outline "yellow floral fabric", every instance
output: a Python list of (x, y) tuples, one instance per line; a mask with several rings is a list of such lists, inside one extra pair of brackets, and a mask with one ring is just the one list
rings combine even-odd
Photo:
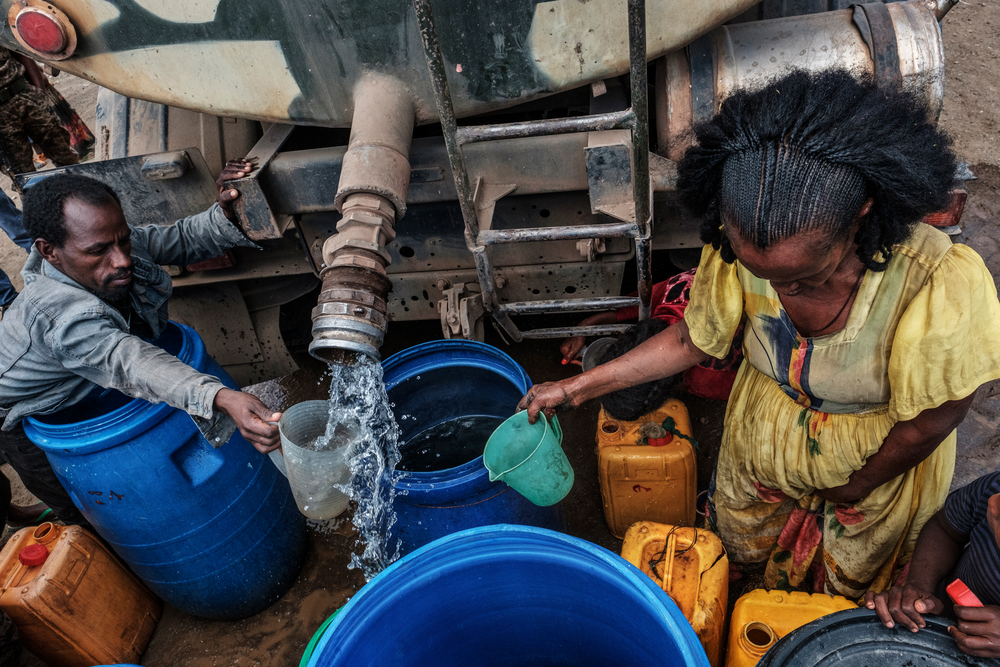
[(857, 598), (870, 588), (881, 591), (909, 559), (920, 528), (944, 502), (954, 468), (955, 438), (954, 432), (920, 465), (882, 486), (853, 507), (825, 503), (814, 491), (840, 486), (876, 452), (895, 423), (911, 419), (924, 410), (966, 397), (982, 384), (1000, 376), (1000, 307), (994, 282), (978, 254), (922, 223), (909, 240), (896, 246), (886, 272), (866, 272), (844, 329), (824, 337), (800, 337), (772, 287), (738, 264), (726, 264), (712, 247), (705, 247), (685, 316), (695, 345), (716, 357), (727, 354), (735, 329), (745, 321), (744, 361), (730, 397), (712, 497), (717, 527), (735, 562), (768, 562), (766, 586), (799, 588), (810, 568), (827, 591)]

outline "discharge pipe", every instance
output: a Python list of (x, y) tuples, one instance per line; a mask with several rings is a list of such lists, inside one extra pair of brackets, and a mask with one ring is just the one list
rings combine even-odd
[(410, 173), (408, 158), (414, 122), (413, 98), (406, 86), (398, 79), (381, 75), (370, 75), (361, 79), (355, 88), (353, 124), (347, 152), (344, 158), (335, 204), (342, 217), (337, 226), (337, 233), (326, 240), (322, 250), (324, 267), (321, 273), (322, 287), (318, 302), (312, 313), (313, 324), (310, 354), (329, 363), (343, 363), (359, 353), (377, 359), (387, 326), (387, 296), (392, 287), (384, 269), (391, 261), (385, 245), (395, 237), (394, 224), (404, 216)]

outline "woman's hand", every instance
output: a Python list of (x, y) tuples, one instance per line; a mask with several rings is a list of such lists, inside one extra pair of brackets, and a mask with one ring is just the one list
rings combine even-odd
[(563, 382), (553, 382), (532, 386), (526, 396), (522, 398), (517, 407), (518, 410), (528, 410), (529, 423), (535, 424), (537, 420), (539, 412), (543, 412), (546, 416), (550, 417), (555, 414), (557, 408), (576, 407)]
[(518, 404), (518, 409), (528, 410), (530, 423), (536, 423), (540, 411), (551, 416), (557, 408), (576, 407), (586, 401), (615, 391), (679, 373), (705, 360), (709, 356), (694, 345), (690, 340), (686, 323), (681, 321), (647, 340), (627, 353), (580, 375), (557, 382), (534, 385)]
[(957, 626), (949, 626), (948, 630), (962, 652), (973, 656), (987, 658), (1000, 658), (1000, 607), (996, 606), (973, 607), (955, 606), (954, 611), (958, 621)]
[(858, 485), (851, 483), (845, 485), (828, 489), (817, 489), (816, 493), (826, 501), (838, 504), (849, 505), (854, 505), (868, 495), (872, 489), (863, 489)]
[(943, 603), (930, 592), (911, 585), (907, 585), (900, 587), (894, 587), (877, 595), (870, 591), (865, 594), (865, 606), (871, 610), (875, 610), (881, 621), (889, 628), (893, 628), (897, 623), (913, 632), (925, 627), (926, 623), (923, 618), (922, 614), (940, 614), (944, 607)]

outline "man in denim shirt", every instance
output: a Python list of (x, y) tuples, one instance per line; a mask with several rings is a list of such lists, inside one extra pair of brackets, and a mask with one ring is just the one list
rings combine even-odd
[(27, 487), (67, 522), (83, 520), (40, 451), (25, 437), (21, 421), (25, 416), (55, 412), (83, 400), (96, 386), (114, 388), (131, 397), (166, 403), (201, 418), (211, 418), (215, 409), (230, 416), (245, 437), (262, 453), (277, 448), (277, 427), (267, 424), (280, 418), (255, 397), (226, 388), (217, 378), (199, 372), (147, 341), (157, 339), (167, 323), (167, 300), (172, 292), (171, 280), (160, 264), (190, 264), (220, 255), (233, 245), (254, 246), (231, 221), (237, 219), (231, 207), (238, 191), (221, 189), (225, 180), (240, 178), (251, 170), (250, 162), (231, 160), (219, 178), (219, 201), (207, 211), (164, 226), (129, 227), (116, 196), (107, 186), (86, 177), (64, 174), (53, 175), (27, 190), (24, 199), (24, 225), (35, 241), (22, 273), (26, 285), (0, 322), (0, 408), (8, 410), (0, 432), (0, 448)]

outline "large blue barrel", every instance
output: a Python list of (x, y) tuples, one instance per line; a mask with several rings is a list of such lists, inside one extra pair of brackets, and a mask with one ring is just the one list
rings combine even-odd
[[(408, 444), (422, 434), (460, 418), (485, 418), (497, 424), (514, 413), (517, 403), (532, 384), (527, 374), (513, 359), (493, 346), (468, 340), (441, 340), (418, 345), (391, 356), (383, 363), (384, 381), (395, 418), (400, 427), (400, 441), (405, 463)], [(397, 519), (393, 533), (398, 536), (403, 554), (443, 536), (469, 528), (494, 524), (522, 524), (558, 530), (565, 530), (565, 519), (560, 505), (539, 508), (502, 482), (490, 482), (488, 470), (484, 466), (481, 453), (492, 430), (470, 434), (468, 454), (454, 466), (430, 471), (403, 471), (395, 485), (396, 495), (394, 505)]]
[[(220, 449), (214, 449), (204, 438), (189, 415), (166, 404), (153, 404), (110, 390), (96, 390), (87, 400), (56, 414), (27, 419), (27, 436), (45, 451), (58, 477), (88, 521), (156, 594), (183, 611), (208, 618), (230, 620), (245, 617), (267, 608), (291, 586), (299, 572), (305, 548), (305, 523), (294, 502), (288, 483), (266, 456), (256, 451), (237, 431)], [(171, 322), (156, 344), (198, 370), (219, 377), (229, 388), (237, 385), (208, 354), (195, 330)]]
[(657, 665), (708, 667), (709, 662), (694, 632), (672, 600), (645, 575), (617, 555), (581, 539), (542, 529), (507, 525), (471, 529), (435, 541), (397, 561), (363, 587), (333, 619), (316, 646), (307, 667), (358, 667), (391, 665), (395, 667), (519, 667), (535, 665), (577, 667), (621, 665), (631, 667)]

